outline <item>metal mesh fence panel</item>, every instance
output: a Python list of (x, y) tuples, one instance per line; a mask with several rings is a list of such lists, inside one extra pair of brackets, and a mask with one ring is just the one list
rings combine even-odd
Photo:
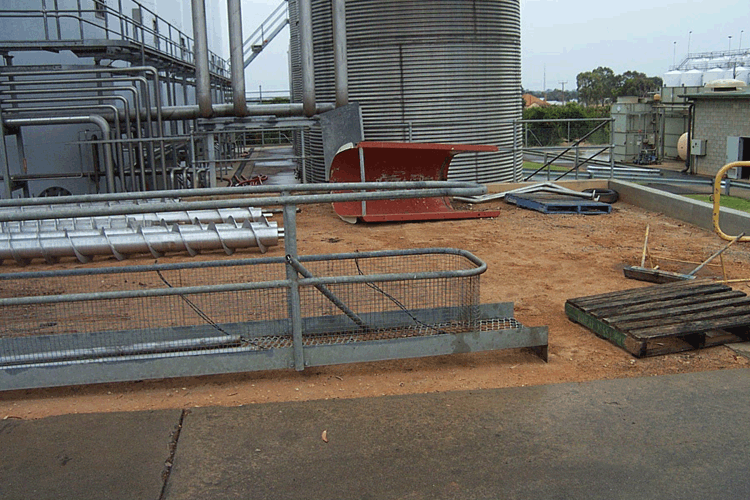
[[(124, 267), (0, 275), (0, 366), (16, 367), (36, 363), (67, 363), (85, 360), (145, 355), (174, 356), (209, 349), (256, 351), (293, 346), (286, 264), (280, 257), (248, 260)], [(327, 278), (326, 284), (303, 283), (300, 289), (303, 345), (321, 345), (464, 332), (478, 327), (479, 275), (476, 262), (463, 255), (438, 250), (432, 252), (305, 257), (301, 261), (312, 278)]]

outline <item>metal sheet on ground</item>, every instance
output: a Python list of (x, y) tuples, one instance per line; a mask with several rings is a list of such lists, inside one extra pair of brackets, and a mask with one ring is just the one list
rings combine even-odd
[[(463, 152), (497, 152), (496, 146), (441, 144), (374, 142), (361, 142), (355, 146), (339, 151), (333, 161), (330, 171), (330, 182), (382, 182), (447, 180), (449, 167), (452, 157)], [(499, 211), (461, 211), (453, 209), (447, 197), (428, 197), (403, 200), (380, 200), (361, 202), (338, 202), (333, 204), (334, 209), (341, 218), (349, 222), (354, 222), (358, 219), (369, 222), (463, 219), (499, 216)]]

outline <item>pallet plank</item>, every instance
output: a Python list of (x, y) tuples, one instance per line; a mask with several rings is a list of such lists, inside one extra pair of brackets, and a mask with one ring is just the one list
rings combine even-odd
[(750, 326), (750, 314), (743, 314), (734, 316), (701, 321), (689, 321), (664, 327), (657, 327), (629, 330), (628, 333), (634, 337), (640, 339), (652, 339), (671, 336), (682, 336), (694, 333), (703, 333), (706, 331), (719, 328), (745, 327)]
[(706, 317), (707, 312), (711, 317), (728, 312), (729, 308), (734, 308), (745, 306), (742, 310), (747, 310), (750, 305), (750, 297), (746, 297), (706, 302), (696, 302), (689, 305), (678, 307), (665, 307), (633, 314), (615, 315), (601, 318), (605, 321), (622, 329), (638, 328), (641, 323), (646, 324), (667, 323), (677, 323), (686, 320), (690, 317)]
[(694, 297), (702, 297), (711, 294), (727, 291), (727, 287), (723, 285), (713, 285), (702, 287), (698, 289), (690, 289), (671, 291), (664, 293), (645, 294), (632, 298), (624, 298), (605, 303), (587, 306), (587, 310), (596, 311), (600, 314), (606, 314), (607, 311), (615, 310), (624, 306), (629, 306), (667, 300), (673, 300)]
[(565, 303), (565, 309), (566, 313), (570, 319), (593, 331), (598, 336), (608, 340), (618, 346), (639, 357), (644, 347), (644, 342), (636, 340), (613, 328), (592, 315), (591, 315), (569, 303)]
[[(716, 284), (715, 280), (701, 279), (687, 282), (679, 282), (664, 284), (657, 287), (652, 285), (625, 290), (575, 298), (569, 300), (579, 305), (586, 306), (618, 299), (623, 298), (635, 298), (644, 295), (654, 295), (658, 287), (659, 292), (667, 293), (670, 291), (697, 288), (710, 284)], [(730, 289), (730, 287), (723, 285), (726, 289)]]
[(642, 312), (655, 311), (664, 308), (678, 307), (691, 304), (695, 304), (697, 298), (701, 298), (705, 302), (718, 301), (733, 298), (745, 297), (747, 295), (743, 292), (734, 290), (727, 292), (723, 292), (708, 294), (698, 297), (692, 296), (685, 298), (640, 303), (630, 306), (621, 307), (617, 309), (617, 313), (624, 315)]

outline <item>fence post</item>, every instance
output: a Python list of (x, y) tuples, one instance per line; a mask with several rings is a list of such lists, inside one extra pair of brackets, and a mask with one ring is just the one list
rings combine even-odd
[[(289, 282), (288, 297), (288, 302), (289, 316), (291, 320), (294, 360), (294, 368), (298, 371), (303, 371), (305, 366), (303, 346), (302, 323), (299, 283), (299, 275), (290, 262), (285, 263), (286, 273), (286, 277)], [(284, 245), (286, 254), (296, 259), (298, 258), (297, 251), (296, 222), (296, 204), (290, 203), (286, 203), (283, 208), (284, 230)], [(283, 191), (282, 196), (287, 197), (291, 196), (291, 192)]]

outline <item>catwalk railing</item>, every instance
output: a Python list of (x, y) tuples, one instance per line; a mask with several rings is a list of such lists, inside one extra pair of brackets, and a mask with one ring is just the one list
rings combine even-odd
[[(258, 197), (72, 208), (54, 210), (61, 217), (96, 216), (210, 208), (283, 205), (285, 234), (284, 255), (242, 260), (174, 263), (0, 274), (3, 283), (0, 301), (0, 390), (47, 386), (289, 368), (302, 370), (308, 366), (468, 352), (515, 347), (534, 347), (546, 359), (547, 327), (527, 328), (513, 319), (512, 304), (479, 305), (479, 277), (487, 266), (474, 255), (459, 249), (420, 249), (303, 256), (296, 255), (296, 206), (300, 204), (455, 195), (479, 195), (486, 189), (466, 183), (422, 182), (418, 183), (369, 183), (216, 189), (211, 196), (238, 194), (238, 190)], [(49, 206), (16, 211), (0, 211), (0, 223), (49, 217)], [(24, 205), (21, 199), (2, 202), (7, 207)], [(91, 195), (73, 199), (77, 202), (92, 201)], [(124, 199), (122, 195), (113, 195), (101, 198)], [(276, 190), (280, 196), (267, 196)]]

